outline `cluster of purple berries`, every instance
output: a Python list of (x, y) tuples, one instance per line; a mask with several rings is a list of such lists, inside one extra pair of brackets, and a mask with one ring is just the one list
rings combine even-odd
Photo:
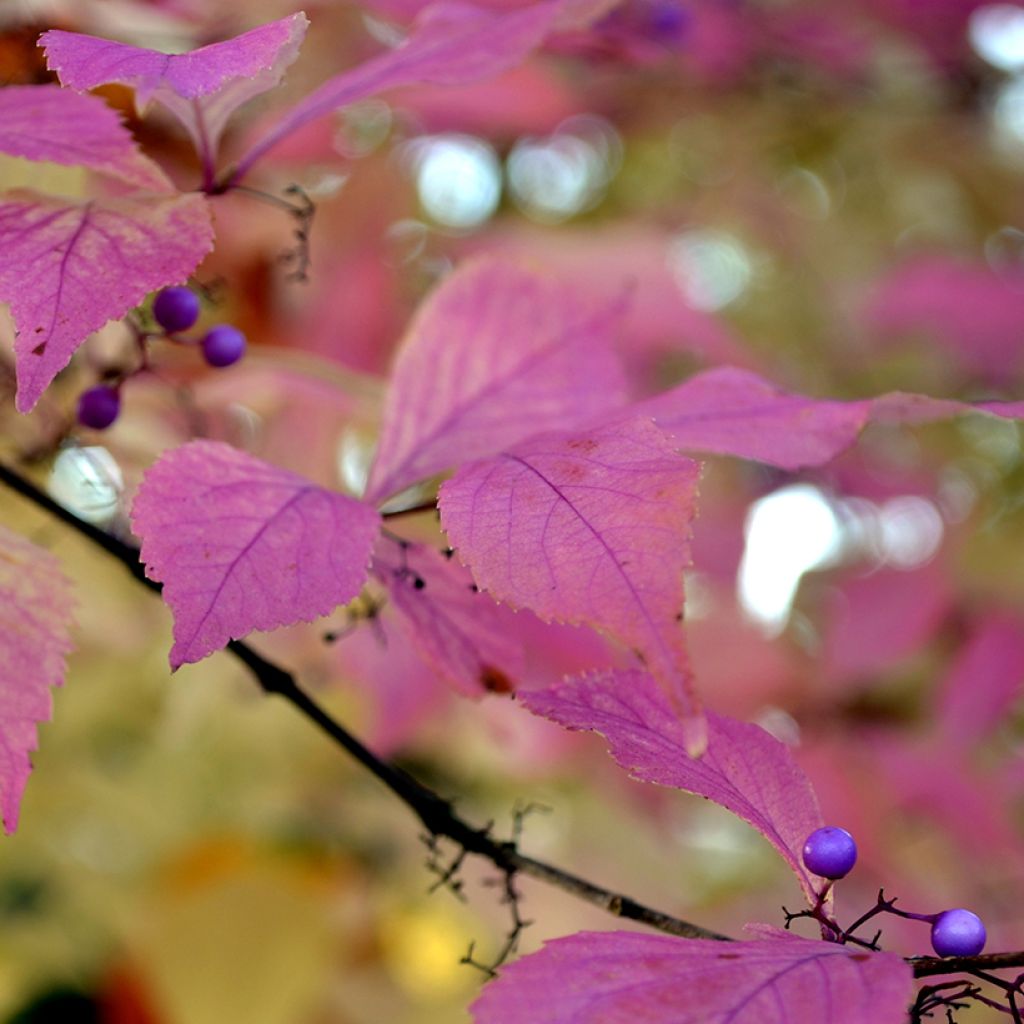
[[(979, 917), (969, 910), (956, 908), (933, 915), (903, 915), (922, 919), (931, 922), (931, 943), (936, 954), (941, 957), (956, 956), (961, 957), (978, 955), (983, 949), (987, 938), (985, 926)], [(802, 850), (803, 862), (809, 871), (830, 881), (841, 879), (851, 871), (857, 861), (857, 847), (852, 835), (844, 829), (833, 826), (816, 829), (808, 838)]]
[[(164, 288), (157, 296), (153, 305), (153, 315), (159, 325), (169, 334), (174, 334), (191, 328), (197, 321), (200, 310), (200, 302), (195, 293), (185, 286)], [(205, 360), (212, 367), (220, 368), (232, 365), (243, 356), (246, 346), (246, 339), (242, 332), (227, 323), (213, 327), (205, 333), (199, 342)]]
[[(173, 335), (192, 327), (198, 319), (200, 311), (200, 299), (190, 288), (180, 286), (161, 289), (153, 304), (153, 314), (156, 321), (166, 334)], [(120, 385), (102, 384), (84, 391), (79, 399), (77, 417), (79, 424), (100, 431), (112, 425), (120, 413)], [(247, 342), (243, 333), (230, 324), (219, 324), (207, 331), (198, 342), (207, 365), (217, 368), (233, 365), (243, 356)]]

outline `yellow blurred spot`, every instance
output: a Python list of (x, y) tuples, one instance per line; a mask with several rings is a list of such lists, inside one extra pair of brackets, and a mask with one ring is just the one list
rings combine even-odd
[(381, 928), (384, 957), (396, 982), (413, 997), (420, 1000), (446, 999), (479, 984), (479, 978), (475, 971), (459, 962), (468, 950), (470, 937), (465, 921), (439, 905), (431, 908), (398, 911), (385, 916)]

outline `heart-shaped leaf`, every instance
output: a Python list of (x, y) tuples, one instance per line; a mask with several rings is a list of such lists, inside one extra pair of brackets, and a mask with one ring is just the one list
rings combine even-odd
[(164, 596), (174, 615), (174, 645), (169, 655), (172, 668), (199, 660), (248, 632), (313, 620), (357, 596), (367, 577), (372, 549), (381, 525), (377, 512), (358, 500), (321, 488), (302, 477), (277, 468), (217, 441), (197, 441), (168, 452), (147, 472), (132, 507), (132, 527), (142, 539), (142, 555), (149, 577), (164, 583)]

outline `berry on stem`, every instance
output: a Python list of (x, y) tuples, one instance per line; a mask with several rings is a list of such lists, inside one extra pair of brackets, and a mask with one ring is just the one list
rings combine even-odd
[(78, 421), (81, 425), (98, 430), (107, 429), (117, 418), (120, 411), (120, 395), (118, 389), (105, 385), (98, 385), (83, 392), (79, 399), (77, 414)]
[(200, 310), (200, 300), (188, 287), (177, 286), (163, 289), (158, 294), (153, 304), (153, 315), (159, 325), (169, 334), (188, 329), (193, 326), (198, 318)]
[(201, 341), (201, 346), (205, 360), (211, 366), (219, 368), (230, 366), (239, 360), (245, 352), (246, 342), (244, 334), (236, 328), (227, 324), (222, 324), (214, 327), (205, 334)]
[(945, 911), (938, 915), (931, 928), (931, 940), (934, 951), (939, 956), (973, 956), (982, 952), (987, 938), (985, 926), (979, 917), (971, 911), (959, 908)]
[(857, 858), (857, 850), (855, 842), (850, 833), (839, 827), (830, 826), (816, 829), (808, 838), (803, 848), (803, 863), (812, 873), (828, 879), (834, 880), (842, 878), (852, 870)]

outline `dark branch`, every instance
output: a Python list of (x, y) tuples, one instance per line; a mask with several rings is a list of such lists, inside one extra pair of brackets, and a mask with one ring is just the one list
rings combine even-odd
[(969, 957), (911, 957), (906, 959), (913, 969), (914, 976), (920, 978), (963, 972), (994, 970), (1009, 968), (1024, 968), (1024, 951), (1014, 951), (1001, 953), (985, 954)]

